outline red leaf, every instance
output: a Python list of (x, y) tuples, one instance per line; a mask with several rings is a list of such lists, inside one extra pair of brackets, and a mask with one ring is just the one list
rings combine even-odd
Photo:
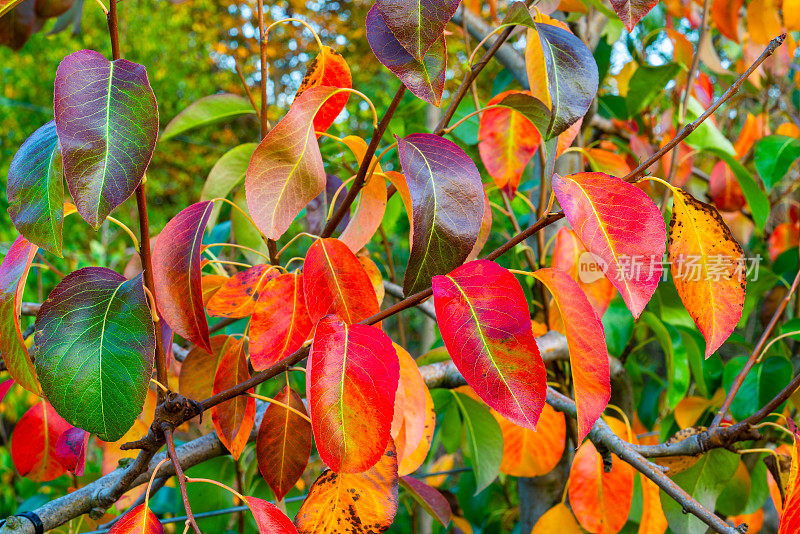
[(341, 90), (330, 87), (312, 87), (297, 97), (286, 115), (264, 138), (255, 150), (246, 172), (245, 189), (248, 210), (260, 230), (270, 239), (279, 239), (304, 207), (325, 189), (326, 176), (321, 155), (314, 130), (313, 119), (317, 112), (330, 97)]
[(303, 292), (303, 277), (299, 274), (284, 274), (270, 281), (263, 289), (251, 318), (250, 333), (250, 360), (255, 370), (263, 370), (273, 365), (300, 348), (313, 330), (313, 324), (309, 316)]
[(278, 270), (269, 264), (259, 264), (236, 274), (222, 285), (209, 300), (207, 307), (209, 315), (233, 318), (243, 318), (252, 314), (260, 294), (268, 282), (280, 274)]
[(131, 510), (115, 523), (108, 534), (163, 534), (164, 531), (162, 526), (155, 515), (146, 504), (141, 504)]
[(60, 435), (57, 441), (55, 454), (58, 461), (64, 468), (77, 476), (82, 476), (84, 472), (86, 457), (86, 449), (88, 444), (89, 434), (81, 428), (73, 427), (67, 430)]
[(741, 209), (745, 206), (745, 198), (740, 186), (733, 173), (724, 161), (719, 161), (712, 170), (709, 177), (709, 189), (708, 193), (711, 198), (720, 211), (737, 211)]
[(567, 219), (588, 250), (595, 255), (609, 280), (618, 290), (634, 317), (638, 317), (655, 291), (662, 273), (661, 263), (666, 247), (666, 232), (664, 220), (659, 210), (652, 201), (641, 189), (618, 178), (601, 173), (579, 173), (567, 176), (554, 175), (552, 182), (554, 191)]
[[(259, 470), (279, 500), (283, 498), (296, 483), (304, 471), (312, 451), (312, 435), (311, 424), (296, 413), (276, 404), (270, 404), (265, 411), (258, 432), (256, 447), (256, 454)], [(306, 407), (299, 395), (287, 386), (275, 399), (280, 402), (289, 406), (301, 413), (307, 415)]]
[(612, 284), (602, 273), (598, 264), (592, 260), (592, 256), (588, 254), (586, 248), (572, 229), (562, 227), (557, 234), (552, 259), (551, 266), (567, 273), (581, 288), (600, 318), (604, 314), (616, 292)]
[(446, 276), (433, 277), (433, 293), (437, 319), (444, 342), (456, 366), (481, 399), (509, 420), (526, 428), (534, 429), (545, 402), (546, 388), (546, 372), (532, 331), (527, 301), (519, 283), (510, 272), (491, 261), (477, 260), (459, 267)]
[(1, 403), (8, 392), (14, 384), (14, 379), (8, 379), (0, 383), (0, 401)]
[(153, 256), (155, 291), (159, 312), (174, 331), (183, 337), (210, 352), (209, 330), (203, 304), (203, 297), (201, 279), (201, 253), (203, 233), (214, 204), (210, 201), (196, 203), (186, 208), (168, 223), (156, 241)]
[[(231, 454), (234, 459), (238, 459), (247, 442), (255, 420), (255, 399), (245, 395), (241, 395), (213, 407), (212, 419), (219, 438)], [(216, 372), (213, 389), (214, 394), (232, 387), (250, 378), (244, 347), (245, 343), (244, 339), (239, 339), (230, 344), (220, 360)]]
[(16, 424), (13, 431), (11, 441), (11, 454), (14, 465), (21, 476), (37, 482), (45, 482), (56, 479), (67, 471), (59, 462), (56, 453), (57, 442), (62, 433), (72, 427), (64, 419), (59, 416), (50, 404), (42, 400), (31, 407)]
[(553, 296), (563, 318), (566, 331), (577, 411), (579, 441), (583, 440), (604, 410), (610, 398), (610, 375), (607, 351), (602, 323), (580, 287), (564, 272), (551, 268), (538, 269), (534, 274), (547, 288)]
[[(331, 47), (323, 46), (320, 53), (309, 65), (303, 80), (296, 94), (296, 98), (308, 89), (320, 86), (343, 88), (352, 88), (352, 80), (349, 66), (343, 57)], [(313, 120), (314, 129), (319, 132), (325, 132), (344, 108), (349, 98), (349, 92), (343, 92), (332, 97), (319, 108)]]
[(35, 369), (29, 355), (23, 339), (18, 315), (21, 304), (23, 290), (29, 269), (38, 247), (36, 247), (19, 235), (14, 242), (0, 265), (0, 352), (10, 374), (21, 386), (37, 395), (41, 394), (41, 388), (37, 378)]
[(722, 35), (738, 43), (739, 39), (738, 32), (739, 12), (745, 0), (712, 0), (710, 10), (711, 18)]
[(398, 488), (397, 459), (393, 444), (390, 440), (376, 465), (364, 472), (355, 474), (337, 473), (332, 470), (325, 470), (313, 484), (295, 519), (300, 534), (315, 534), (329, 532), (376, 534), (387, 530), (394, 520), (398, 503)]
[(408, 476), (404, 476), (400, 478), (400, 483), (423, 508), (444, 527), (446, 528), (452, 515), (452, 511), (449, 503), (445, 497), (436, 489), (415, 478)]
[[(480, 156), (489, 174), (493, 179), (498, 188), (504, 189), (513, 196), (520, 182), (523, 171), (541, 143), (541, 135), (535, 127), (524, 115), (509, 108), (496, 108), (485, 111), (480, 117), (478, 138)], [(487, 107), (496, 104), (510, 94), (525, 92), (519, 91), (506, 91), (495, 96), (488, 102)]]
[(390, 340), (379, 328), (357, 324), (349, 325), (333, 315), (322, 319), (317, 325), (308, 361), (306, 396), (309, 402), (314, 437), (322, 460), (335, 471), (345, 473), (357, 473), (369, 469), (380, 459), (389, 441), (395, 395), (399, 378), (398, 358)]
[(248, 496), (246, 498), (247, 504), (254, 516), (255, 521), (258, 528), (259, 534), (296, 534), (297, 530), (289, 518), (275, 505), (267, 501), (257, 498)]
[(379, 309), (376, 295), (365, 269), (351, 250), (343, 243), (336, 238), (319, 239), (312, 244), (306, 255), (303, 272), (303, 286), (308, 312), (314, 324), (327, 314), (336, 314), (349, 324), (357, 323), (377, 313)]

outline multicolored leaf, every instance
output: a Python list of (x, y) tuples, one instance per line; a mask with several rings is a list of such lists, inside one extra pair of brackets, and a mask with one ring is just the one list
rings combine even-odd
[(424, 1), (413, 3), (397, 0), (377, 0), (375, 6), (383, 17), (392, 33), (404, 49), (417, 60), (421, 60), (442, 34), (445, 27), (457, 10), (460, 0)]
[(117, 521), (109, 531), (109, 534), (164, 534), (163, 527), (156, 516), (150, 509), (147, 504), (140, 504), (128, 512)]
[(14, 379), (9, 378), (0, 383), (0, 403), (2, 401), (10, 390), (14, 383)]
[(117, 441), (131, 427), (142, 409), (152, 373), (155, 348), (155, 329), (148, 299), (145, 294), (142, 274), (130, 280), (108, 268), (87, 267), (71, 273), (56, 286), (42, 305), (35, 322), (35, 364), (44, 394), (61, 416), (71, 424), (98, 435), (103, 441)]
[[(612, 453), (612, 462), (610, 471), (605, 471), (602, 457), (591, 441), (586, 441), (578, 449), (571, 465), (568, 483), (569, 502), (576, 517), (583, 528), (596, 534), (615, 534), (620, 531), (627, 521), (631, 506), (633, 495), (635, 470), (628, 464)], [(619, 420), (609, 419), (609, 423), (617, 433), (620, 425), (614, 424)]]
[(259, 264), (238, 273), (226, 281), (213, 295), (206, 306), (209, 315), (233, 318), (241, 318), (250, 316), (253, 312), (261, 293), (269, 282), (280, 274), (278, 270), (269, 264)]
[(249, 496), (245, 500), (253, 515), (260, 534), (297, 534), (297, 530), (291, 520), (275, 505), (265, 500)]
[(512, 273), (493, 262), (486, 260), (477, 260), (459, 267), (446, 276), (436, 276), (433, 280), (434, 302), (438, 324), (446, 347), (456, 366), (481, 399), (512, 422), (529, 429), (535, 429), (545, 401), (546, 387), (546, 373), (532, 330), (527, 301), (521, 286)]
[(628, 31), (631, 32), (636, 24), (658, 3), (658, 0), (610, 0), (613, 8), (622, 21)]
[(316, 240), (309, 248), (305, 259), (302, 284), (308, 313), (313, 324), (328, 314), (336, 314), (347, 323), (352, 324), (357, 323), (377, 313), (379, 309), (376, 295), (366, 271), (355, 255), (344, 243), (334, 238)]
[(54, 172), (54, 160), (57, 156), (58, 139), (54, 120), (50, 121), (35, 131), (23, 144), (12, 159), (8, 174), (8, 212), (17, 230), (31, 242), (61, 257), (63, 218), (63, 180), (60, 173)]
[[(256, 446), (256, 454), (259, 470), (279, 501), (291, 490), (302, 475), (308, 462), (312, 447), (312, 431), (311, 424), (297, 413), (277, 404), (270, 404), (265, 411), (258, 432)], [(308, 415), (301, 397), (287, 385), (274, 399), (288, 406), (302, 414)]]
[(618, 178), (601, 173), (578, 173), (562, 177), (556, 174), (552, 181), (553, 189), (567, 219), (584, 244), (604, 270), (604, 274), (620, 292), (623, 299), (634, 317), (638, 317), (655, 291), (662, 273), (661, 263), (666, 247), (666, 233), (664, 221), (659, 210), (652, 201), (641, 189)]
[(89, 437), (89, 433), (77, 427), (71, 427), (61, 433), (57, 440), (55, 454), (57, 461), (68, 471), (79, 477), (83, 475), (85, 467), (86, 457), (86, 451)]
[[(241, 395), (215, 406), (212, 410), (212, 420), (220, 440), (230, 452), (234, 460), (238, 459), (247, 442), (255, 420), (256, 407), (254, 398), (246, 395)], [(238, 339), (229, 344), (219, 360), (213, 385), (213, 394), (226, 390), (250, 378), (246, 356), (244, 339)]]
[(140, 183), (151, 158), (158, 135), (158, 111), (155, 98), (143, 66), (121, 59), (110, 62), (100, 53), (90, 50), (81, 50), (69, 55), (60, 63), (56, 73), (54, 101), (55, 124), (61, 151), (64, 175), (78, 213), (97, 230), (108, 214), (125, 201)]
[[(318, 56), (311, 61), (302, 82), (296, 94), (296, 99), (309, 88), (321, 86), (343, 88), (352, 88), (352, 80), (349, 66), (340, 53), (328, 46), (323, 46)], [(319, 108), (313, 120), (314, 129), (318, 132), (325, 132), (344, 108), (349, 98), (349, 92), (343, 92), (334, 96)]]
[(41, 387), (37, 378), (35, 369), (30, 357), (23, 338), (19, 320), (19, 313), (25, 282), (33, 259), (38, 248), (19, 235), (14, 242), (0, 265), (0, 353), (10, 374), (21, 386), (37, 395), (41, 393)]
[(43, 399), (31, 407), (17, 423), (11, 436), (11, 457), (14, 465), (20, 475), (36, 482), (45, 482), (56, 479), (67, 471), (59, 461), (57, 455), (57, 444), (60, 436), (70, 428), (69, 424), (61, 418), (52, 406)]
[(452, 512), (449, 502), (438, 490), (411, 476), (402, 476), (399, 480), (400, 484), (412, 497), (430, 516), (438, 521), (445, 529), (449, 524)]
[(160, 136), (160, 141), (164, 142), (197, 127), (210, 125), (242, 116), (255, 113), (251, 103), (245, 98), (232, 94), (216, 94), (201, 98), (188, 106), (169, 122)]
[(676, 189), (673, 196), (673, 211), (670, 223), (669, 246), (669, 258), (674, 282), (681, 299), (706, 340), (706, 358), (714, 353), (730, 335), (741, 318), (745, 295), (745, 267), (743, 250), (713, 206), (699, 201), (681, 189)]
[(211, 352), (208, 325), (203, 305), (201, 265), (202, 237), (214, 204), (210, 200), (193, 204), (183, 210), (167, 224), (156, 240), (153, 255), (155, 294), (160, 314), (177, 334)]
[(366, 18), (366, 29), (367, 39), (374, 54), (381, 63), (392, 71), (411, 92), (418, 97), (438, 107), (440, 105), (444, 86), (447, 61), (447, 52), (444, 34), (440, 35), (421, 59), (416, 58), (404, 48), (392, 32), (376, 4), (369, 11)]
[(276, 240), (280, 238), (303, 208), (325, 189), (326, 176), (312, 119), (329, 98), (343, 91), (332, 87), (312, 87), (297, 97), (286, 115), (264, 138), (254, 152), (246, 173), (245, 188), (248, 209), (258, 227), (268, 238)]
[[(326, 316), (317, 324), (308, 362), (306, 397), (309, 402), (314, 438), (321, 458), (334, 471), (344, 473), (357, 473), (369, 469), (380, 459), (390, 439), (394, 400), (399, 378), (398, 357), (390, 340), (379, 328), (358, 324), (349, 325), (335, 316)], [(395, 474), (397, 464), (395, 448), (391, 446)]]
[(536, 271), (533, 275), (546, 286), (553, 296), (563, 319), (568, 344), (578, 424), (578, 440), (583, 440), (607, 406), (611, 392), (609, 363), (603, 326), (599, 317), (577, 283), (564, 272), (551, 268), (544, 268)]
[(387, 530), (394, 520), (398, 503), (398, 488), (397, 459), (393, 444), (389, 441), (378, 462), (365, 472), (355, 474), (337, 473), (332, 470), (325, 470), (313, 484), (295, 519), (299, 534), (315, 534), (321, 532), (379, 533)]
[[(353, 252), (357, 252), (363, 248), (376, 233), (383, 219), (386, 208), (387, 200), (386, 182), (383, 176), (383, 170), (374, 156), (372, 162), (375, 166), (373, 173), (368, 176), (359, 196), (358, 201), (347, 225), (340, 235), (339, 240), (346, 244)], [(343, 141), (351, 150), (360, 164), (363, 160), (368, 147), (366, 142), (361, 138), (353, 135), (344, 137)]]
[(793, 428), (794, 442), (791, 451), (791, 465), (788, 483), (787, 482), (782, 510), (779, 510), (779, 516), (780, 520), (778, 534), (790, 534), (796, 532), (800, 526), (800, 440), (798, 434), (797, 427)]
[[(520, 182), (523, 171), (541, 143), (541, 136), (537, 128), (523, 114), (507, 108), (487, 109), (481, 116), (479, 126), (479, 154), (489, 174), (499, 188), (504, 189), (513, 196)], [(488, 102), (487, 107), (496, 104), (515, 91), (506, 91), (495, 96)]]
[(398, 139), (399, 157), (410, 192), (414, 219), (412, 234), (412, 248), (403, 283), (404, 293), (409, 295), (428, 288), (434, 276), (447, 273), (462, 264), (473, 248), (480, 232), (484, 210), (484, 194), (479, 172), (470, 158), (454, 143), (433, 134), (414, 134)]
[(500, 467), (500, 472), (517, 477), (531, 477), (544, 475), (553, 470), (562, 457), (566, 441), (566, 422), (563, 414), (552, 409), (549, 405), (545, 404), (538, 422), (536, 431), (521, 427), (510, 422), (498, 413), (494, 412), (495, 417), (500, 427), (503, 438), (503, 458)]

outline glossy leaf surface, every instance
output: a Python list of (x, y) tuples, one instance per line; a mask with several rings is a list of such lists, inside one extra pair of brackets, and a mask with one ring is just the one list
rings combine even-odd
[(321, 532), (350, 532), (354, 534), (380, 533), (388, 529), (396, 516), (398, 501), (398, 488), (397, 459), (393, 444), (390, 442), (377, 463), (363, 473), (348, 474), (327, 470), (322, 473), (313, 484), (295, 519), (299, 534), (313, 534)]
[[(241, 395), (215, 406), (212, 410), (212, 420), (220, 440), (230, 452), (234, 460), (238, 459), (247, 442), (254, 423), (256, 410), (255, 399), (246, 395)], [(229, 344), (219, 360), (213, 385), (214, 394), (232, 387), (250, 378), (245, 351), (245, 343), (244, 339), (238, 339)]]
[(583, 440), (607, 406), (611, 394), (610, 373), (604, 331), (600, 319), (578, 284), (564, 272), (551, 268), (544, 268), (536, 271), (533, 275), (544, 284), (553, 296), (563, 319), (569, 350), (571, 370), (577, 410), (578, 428), (578, 439)]
[(375, 5), (389, 27), (392, 33), (404, 49), (416, 59), (421, 60), (426, 53), (441, 35), (446, 25), (457, 9), (460, 1), (454, 0), (407, 2), (400, 0), (378, 0)]
[(438, 324), (445, 344), (456, 366), (469, 384), (486, 403), (512, 422), (529, 429), (534, 429), (544, 405), (546, 386), (546, 373), (532, 330), (527, 302), (520, 284), (510, 272), (491, 261), (476, 260), (456, 269), (446, 276), (438, 276), (433, 279), (434, 302)]
[(398, 147), (400, 160), (410, 192), (413, 212), (412, 248), (403, 283), (404, 294), (409, 295), (428, 288), (434, 276), (447, 273), (462, 264), (476, 243), (480, 231), (484, 209), (484, 194), (479, 172), (470, 158), (455, 143), (431, 134), (414, 134), (398, 139)]
[(109, 534), (164, 534), (163, 527), (155, 515), (146, 504), (142, 504), (129, 511), (116, 522), (109, 531)]
[(553, 190), (569, 222), (587, 248), (604, 269), (604, 274), (620, 292), (623, 299), (634, 317), (638, 317), (655, 291), (662, 273), (661, 261), (666, 247), (666, 231), (661, 213), (649, 197), (640, 189), (618, 178), (601, 173), (580, 173), (562, 177), (556, 174), (553, 178)]
[(366, 31), (369, 44), (377, 59), (385, 66), (391, 70), (414, 95), (436, 106), (440, 105), (444, 86), (447, 60), (447, 54), (444, 34), (440, 35), (421, 59), (415, 57), (405, 49), (392, 32), (376, 4), (369, 11), (366, 18)]
[[(303, 474), (312, 450), (312, 428), (309, 422), (296, 413), (276, 404), (270, 404), (265, 411), (258, 432), (256, 446), (256, 454), (259, 470), (278, 499), (283, 499)], [(299, 395), (287, 386), (274, 399), (307, 416), (306, 407)]]
[(259, 228), (268, 238), (278, 240), (288, 228), (294, 219), (307, 204), (325, 189), (326, 176), (313, 124), (313, 118), (326, 101), (339, 91), (334, 87), (312, 87), (297, 97), (286, 115), (264, 138), (254, 152), (246, 173), (245, 187), (248, 210)]
[(233, 318), (241, 318), (250, 316), (253, 312), (261, 293), (269, 282), (281, 273), (270, 264), (259, 264), (238, 273), (229, 279), (216, 291), (207, 304), (207, 308), (209, 315)]
[(745, 260), (743, 250), (714, 207), (698, 200), (679, 188), (673, 194), (673, 211), (670, 223), (669, 246), (669, 258), (675, 287), (688, 311), (706, 340), (706, 358), (714, 353), (730, 335), (741, 318), (745, 295)]
[(176, 333), (210, 352), (209, 331), (203, 304), (201, 274), (201, 261), (202, 239), (213, 205), (209, 200), (193, 204), (182, 211), (167, 224), (156, 241), (153, 256), (155, 290), (159, 312)]
[(155, 329), (141, 274), (130, 280), (107, 268), (88, 267), (71, 273), (56, 286), (42, 305), (35, 323), (36, 367), (44, 393), (58, 413), (73, 425), (95, 434), (105, 441), (115, 441), (125, 434), (141, 411), (152, 372), (155, 348)]
[(37, 248), (19, 235), (14, 242), (0, 265), (0, 354), (10, 375), (24, 388), (36, 394), (40, 394), (41, 387), (37, 378), (35, 369), (23, 339), (18, 315), (25, 283), (31, 263), (36, 253)]
[(155, 97), (150, 87), (144, 67), (123, 59), (110, 62), (100, 53), (90, 50), (82, 50), (69, 55), (60, 63), (56, 74), (54, 102), (55, 124), (61, 151), (65, 179), (79, 214), (97, 230), (108, 214), (128, 198), (141, 181), (153, 152), (158, 134), (158, 113)]
[(11, 438), (11, 456), (14, 465), (20, 475), (36, 482), (46, 482), (57, 478), (66, 472), (57, 457), (57, 444), (60, 436), (65, 432), (70, 429), (70, 425), (59, 416), (51, 405), (42, 399), (27, 410), (15, 426)]
[(223, 335), (217, 335), (210, 338), (211, 352), (196, 346), (190, 350), (182, 363), (179, 380), (179, 392), (189, 398), (201, 402), (213, 394), (213, 384), (220, 358), (226, 353), (231, 344), (236, 341), (234, 337)]
[[(317, 325), (310, 353), (306, 389), (315, 441), (321, 458), (334, 471), (344, 473), (357, 473), (369, 469), (380, 459), (389, 441), (395, 395), (399, 378), (398, 356), (388, 337), (379, 328), (358, 324), (348, 325), (338, 318), (329, 316), (322, 319)], [(392, 455), (396, 470), (396, 452), (392, 444)]]
[(364, 268), (350, 249), (338, 239), (327, 238), (315, 241), (309, 248), (305, 259), (302, 284), (308, 313), (314, 324), (327, 314), (336, 314), (347, 323), (351, 324), (359, 322), (379, 312), (377, 298), (371, 282)]
[[(535, 126), (522, 114), (507, 108), (497, 108), (488, 110), (481, 114), (479, 130), (479, 150), (482, 161), (498, 188), (505, 188), (512, 196), (516, 190), (526, 166), (535, 153), (541, 142), (541, 135)], [(515, 92), (507, 91), (494, 96), (488, 103), (487, 107), (496, 104)]]
[(291, 520), (275, 505), (265, 500), (249, 496), (246, 497), (247, 505), (253, 514), (256, 524), (258, 528), (259, 534), (296, 534), (297, 530)]
[(31, 242), (61, 257), (63, 217), (63, 180), (60, 172), (54, 172), (54, 160), (57, 156), (58, 140), (54, 121), (50, 121), (35, 131), (22, 145), (15, 155), (8, 170), (8, 212), (17, 230)]
[(251, 104), (247, 99), (233, 94), (217, 94), (204, 97), (192, 103), (169, 122), (160, 136), (160, 142), (166, 141), (197, 127), (206, 126), (249, 114), (255, 114)]
[[(323, 46), (317, 57), (312, 60), (308, 67), (305, 75), (296, 95), (298, 97), (309, 88), (321, 86), (327, 87), (352, 88), (352, 80), (349, 66), (341, 54), (329, 46)], [(349, 98), (350, 92), (343, 92), (331, 97), (317, 112), (313, 121), (314, 129), (319, 132), (324, 132), (329, 128), (335, 119), (344, 108)]]

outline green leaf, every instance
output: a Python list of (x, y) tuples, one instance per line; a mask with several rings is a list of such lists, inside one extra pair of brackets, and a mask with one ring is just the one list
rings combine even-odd
[(98, 436), (105, 441), (117, 441), (126, 433), (141, 412), (152, 372), (155, 347), (155, 330), (141, 275), (129, 280), (108, 268), (88, 267), (71, 273), (60, 282), (42, 305), (35, 323), (35, 365), (45, 395), (59, 414), (68, 422)]
[[(721, 150), (734, 157), (736, 153), (733, 146), (727, 138), (716, 126), (711, 120), (707, 120), (702, 123), (685, 139), (685, 143), (691, 147), (699, 150), (712, 149)], [(693, 121), (699, 117), (705, 110), (703, 106), (693, 98), (690, 98), (687, 108), (687, 121)]]
[[(239, 210), (231, 209), (231, 223), (233, 235), (236, 243), (259, 251), (266, 254), (268, 250), (257, 229)], [(244, 188), (240, 188), (235, 195), (233, 202), (248, 214)], [(261, 263), (265, 260), (262, 256), (246, 250), (242, 251), (248, 262), (254, 264)]]
[[(201, 193), (201, 201), (227, 197), (233, 189), (243, 181), (250, 160), (258, 143), (246, 143), (235, 147), (221, 156), (214, 165), (209, 173)], [(208, 227), (213, 228), (216, 224), (222, 205), (216, 202), (209, 219)]]
[(470, 459), (475, 472), (477, 484), (475, 494), (479, 493), (495, 480), (498, 475), (503, 453), (503, 437), (498, 423), (486, 407), (467, 395), (453, 391), (452, 393), (463, 417), (466, 427), (466, 436), (469, 446)]
[(687, 349), (683, 344), (681, 336), (675, 327), (660, 320), (653, 313), (646, 311), (640, 316), (651, 329), (658, 340), (666, 357), (665, 364), (668, 378), (667, 399), (668, 406), (673, 409), (687, 395), (690, 379), (690, 374)]
[(8, 187), (9, 215), (17, 230), (29, 241), (61, 257), (63, 217), (63, 182), (61, 174), (53, 172), (53, 161), (57, 154), (58, 140), (54, 121), (50, 121), (35, 131), (23, 144), (15, 155), (9, 168), (8, 179)]
[(634, 319), (621, 297), (618, 294), (611, 302), (602, 319), (606, 342), (609, 353), (618, 358), (623, 352), (631, 338), (634, 326)]
[(756, 142), (754, 150), (754, 160), (755, 166), (768, 192), (785, 177), (790, 167), (800, 156), (800, 140), (791, 137), (776, 135), (772, 135), (761, 138)]
[(255, 113), (251, 103), (245, 98), (231, 94), (218, 94), (201, 98), (188, 106), (169, 122), (160, 136), (160, 142), (168, 140), (197, 127), (211, 125), (219, 122), (236, 118), (241, 116)]
[(751, 486), (750, 473), (740, 460), (734, 475), (727, 483), (718, 497), (716, 505), (717, 510), (722, 514), (726, 516), (731, 516), (741, 514), (748, 501), (751, 490)]
[[(717, 499), (726, 484), (735, 473), (740, 460), (738, 455), (724, 449), (714, 449), (705, 454), (689, 469), (672, 477), (672, 481), (683, 489), (709, 510), (714, 510)], [(708, 528), (700, 519), (691, 514), (683, 512), (683, 506), (667, 495), (660, 491), (662, 507), (670, 528), (673, 532), (688, 533), (705, 532)]]
[(738, 162), (732, 154), (720, 148), (712, 146), (707, 146), (702, 149), (720, 157), (729, 167), (735, 175), (749, 206), (755, 224), (759, 231), (763, 233), (770, 211), (770, 203), (768, 197), (759, 187), (750, 173), (742, 164)]
[[(792, 378), (792, 365), (788, 358), (781, 356), (773, 356), (765, 359), (754, 366), (746, 376), (730, 407), (730, 413), (737, 420), (741, 420), (752, 414), (777, 395)], [(730, 390), (734, 380), (749, 358), (742, 356), (730, 359), (725, 365), (723, 377), (723, 386), (726, 391)]]
[(626, 100), (629, 116), (633, 116), (643, 110), (654, 100), (657, 95), (662, 94), (665, 86), (680, 71), (681, 67), (674, 63), (669, 63), (664, 65), (658, 66), (643, 65), (639, 66), (632, 76), (630, 81)]

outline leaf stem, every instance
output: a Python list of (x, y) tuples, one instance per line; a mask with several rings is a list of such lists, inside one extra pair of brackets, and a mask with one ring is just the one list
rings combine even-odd
[(305, 232), (299, 232), (286, 243), (287, 244), (277, 252), (278, 259), (285, 252), (288, 247), (300, 238), (305, 236), (309, 237), (313, 239), (319, 239), (319, 236)]
[(248, 392), (247, 395), (253, 398), (279, 406), (294, 413), (310, 423), (312, 422), (309, 417), (296, 409), (273, 398), (261, 395), (254, 393)]
[(263, 42), (267, 42), (270, 30), (275, 26), (282, 23), (292, 22), (296, 22), (306, 27), (310, 31), (314, 38), (320, 50), (320, 53), (323, 53), (324, 49), (323, 45), (316, 31), (306, 22), (298, 18), (290, 17), (273, 22), (270, 26), (266, 28), (264, 35)]
[(203, 247), (206, 248), (217, 247), (217, 246), (221, 247), (225, 246), (245, 250), (251, 252), (264, 258), (269, 261), (269, 257), (265, 254), (261, 252), (250, 247), (233, 243), (212, 243), (210, 244), (204, 244)]
[(136, 236), (130, 228), (126, 225), (117, 219), (111, 216), (107, 216), (107, 220), (112, 223), (116, 225), (126, 233), (132, 240), (134, 245), (134, 249), (138, 252), (140, 251), (139, 241)]

